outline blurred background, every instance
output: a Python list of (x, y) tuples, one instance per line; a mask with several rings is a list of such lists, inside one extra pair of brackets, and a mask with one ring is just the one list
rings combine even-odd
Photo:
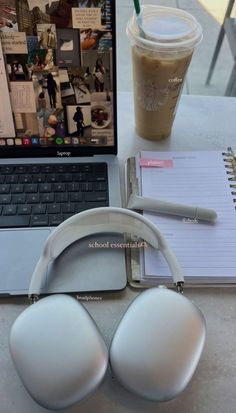
[[(194, 15), (203, 27), (203, 40), (196, 50), (190, 65), (184, 88), (184, 94), (215, 95), (222, 96), (227, 95), (236, 96), (236, 0), (140, 0), (140, 4), (157, 4), (163, 6), (180, 8), (185, 10)], [(118, 90), (132, 90), (132, 75), (130, 45), (126, 33), (126, 24), (133, 12), (133, 0), (117, 0), (117, 40)], [(210, 68), (214, 52), (218, 54), (214, 68), (210, 73)], [(217, 41), (221, 35), (220, 41), (216, 50)]]

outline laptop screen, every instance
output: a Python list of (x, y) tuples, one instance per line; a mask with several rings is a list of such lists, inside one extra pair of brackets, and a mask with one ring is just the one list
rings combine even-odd
[(115, 1), (109, 0), (0, 0), (0, 157), (57, 156), (72, 156), (117, 153), (116, 78)]

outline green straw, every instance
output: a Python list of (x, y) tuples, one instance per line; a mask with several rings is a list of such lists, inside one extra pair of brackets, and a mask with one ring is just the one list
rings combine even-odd
[(140, 14), (140, 5), (139, 0), (133, 0), (134, 5), (137, 16)]

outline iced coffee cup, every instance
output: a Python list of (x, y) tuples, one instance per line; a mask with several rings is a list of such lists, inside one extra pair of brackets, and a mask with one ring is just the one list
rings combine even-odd
[(140, 15), (138, 21), (135, 13), (128, 23), (127, 28), (127, 34), (131, 42), (133, 71), (133, 81), (135, 116), (136, 132), (145, 139), (158, 140), (168, 137), (170, 135), (178, 104), (188, 67), (190, 63), (194, 49), (200, 42), (202, 38), (202, 28), (195, 18), (190, 14), (180, 9), (150, 5), (142, 6)]

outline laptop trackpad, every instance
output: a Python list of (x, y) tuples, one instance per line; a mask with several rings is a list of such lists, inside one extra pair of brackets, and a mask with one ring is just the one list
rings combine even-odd
[[(45, 283), (42, 289), (42, 293), (96, 291), (119, 290), (125, 288), (127, 282), (125, 260), (125, 249), (120, 247), (124, 240), (122, 236), (110, 234), (106, 235), (97, 235), (86, 238), (76, 242), (66, 249), (54, 262), (49, 268)], [(0, 249), (0, 296), (5, 294), (18, 295), (27, 295), (31, 277), (37, 262), (43, 250), (44, 244), (51, 231), (50, 229), (18, 230), (0, 230), (0, 243), (4, 248)]]
[(20, 230), (13, 229), (15, 230), (0, 230), (0, 244), (2, 247), (0, 250), (0, 294), (10, 294), (14, 295), (21, 294), (27, 294), (31, 277), (35, 266), (41, 254), (45, 241), (50, 233), (50, 229)]
[(124, 237), (117, 234), (98, 234), (84, 238), (74, 243), (64, 250), (51, 266), (48, 273), (46, 284), (42, 291), (49, 292), (83, 292), (120, 290), (126, 287), (127, 282), (125, 258)]

